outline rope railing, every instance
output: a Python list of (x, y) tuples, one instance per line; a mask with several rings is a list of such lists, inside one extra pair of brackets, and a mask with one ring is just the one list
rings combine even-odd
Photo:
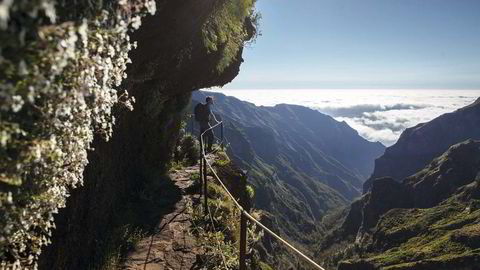
[[(275, 233), (247, 212), (244, 208), (235, 198), (230, 192), (218, 175), (211, 164), (206, 157), (205, 146), (203, 137), (205, 133), (213, 129), (218, 126), (221, 126), (221, 141), (223, 147), (223, 142), (224, 138), (223, 133), (223, 121), (221, 121), (216, 124), (205, 130), (200, 134), (201, 156), (200, 171), (200, 175), (203, 179), (204, 187), (204, 193), (203, 195), (205, 199), (205, 211), (209, 210), (207, 202), (207, 177), (206, 169), (208, 165), (214, 177), (221, 186), (225, 191), (228, 196), (234, 203), (236, 207), (240, 210), (242, 217), (247, 217), (250, 221), (255, 223), (259, 226), (266, 232), (278, 240), (301, 257), (317, 269), (326, 270), (307, 256), (284, 239)], [(244, 239), (244, 244), (246, 241), (246, 232), (245, 235), (241, 235), (240, 240), (241, 240), (240, 247), (240, 270), (245, 270), (245, 257), (246, 256), (242, 256), (242, 251), (244, 255), (246, 247), (242, 247), (242, 239)], [(246, 231), (246, 223), (243, 231), (247, 232)], [(245, 222), (241, 222), (243, 226)], [(242, 233), (242, 227), (241, 230)]]

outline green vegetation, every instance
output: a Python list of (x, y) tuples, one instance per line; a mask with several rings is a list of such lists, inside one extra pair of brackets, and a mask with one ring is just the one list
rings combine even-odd
[[(194, 206), (194, 213), (193, 222), (194, 226), (193, 233), (197, 236), (197, 240), (207, 249), (205, 255), (202, 259), (204, 267), (208, 269), (226, 269), (234, 269), (238, 268), (239, 258), (239, 253), (240, 213), (229, 200), (222, 187), (215, 184), (209, 184), (209, 194), (211, 197), (208, 202), (211, 215), (203, 216), (203, 205)], [(255, 224), (249, 223), (247, 234), (248, 248), (250, 255), (249, 265), (254, 265), (258, 263), (258, 255), (252, 248), (259, 241), (263, 234), (257, 229)], [(254, 216), (258, 217), (258, 213), (253, 213)]]
[(192, 135), (190, 134), (186, 134), (181, 140), (179, 148), (179, 158), (181, 159), (189, 165), (191, 166), (196, 164), (198, 161), (200, 157), (200, 146), (198, 140)]
[[(116, 229), (104, 244), (106, 245), (101, 249), (103, 252), (99, 254), (96, 254), (96, 257), (92, 259), (93, 264), (93, 268), (105, 270), (111, 270), (118, 269), (118, 266), (121, 262), (122, 257), (128, 252), (134, 249), (139, 241), (147, 234), (139, 228), (131, 229), (131, 225), (127, 224)], [(95, 264), (96, 261), (99, 264)]]
[[(387, 179), (377, 181), (371, 191), (352, 204), (342, 226), (332, 229), (319, 246), (317, 256), (322, 258), (327, 267), (338, 267), (344, 269), (366, 268), (371, 269), (473, 269), (469, 266), (478, 265), (480, 259), (480, 185), (478, 181), (480, 158), (479, 141), (468, 140), (452, 146), (443, 154), (417, 173), (407, 178), (400, 184)], [(400, 185), (409, 188), (401, 192)]]
[(186, 166), (193, 166), (197, 164), (200, 158), (200, 144), (197, 138), (191, 134), (184, 132), (185, 122), (181, 122), (183, 127), (180, 130), (180, 137), (177, 141), (173, 155), (173, 159), (171, 159), (168, 168), (170, 171), (175, 170), (179, 170)]
[(200, 174), (196, 172), (197, 173), (192, 173), (190, 178), (192, 178), (190, 179), (196, 182), (200, 182)]
[(259, 262), (258, 266), (260, 270), (273, 270), (269, 265), (263, 262)]
[(255, 197), (255, 193), (254, 189), (251, 185), (247, 185), (246, 187), (246, 191), (247, 195), (250, 199), (253, 199)]
[[(450, 264), (457, 260), (466, 261), (470, 258), (480, 255), (480, 203), (479, 199), (473, 199), (464, 200), (465, 193), (459, 193), (434, 207), (423, 209), (393, 209), (382, 216), (372, 233), (375, 238), (368, 244), (363, 243), (361, 246), (351, 245), (337, 254), (337, 261), (348, 258), (349, 260), (362, 258), (367, 262), (383, 269), (414, 269), (416, 265), (424, 264), (428, 262), (434, 265), (438, 264), (450, 267), (456, 264)], [(478, 190), (478, 184), (474, 183), (469, 188)], [(335, 261), (330, 259), (330, 264), (335, 265)]]
[(155, 1), (150, 0), (140, 1), (105, 1), (81, 0), (77, 1), (29, 0), (2, 1), (0, 16), (0, 106), (0, 219), (0, 260), (8, 266), (34, 268), (42, 247), (50, 242), (51, 231), (54, 226), (53, 215), (64, 206), (70, 189), (82, 185), (84, 168), (87, 163), (87, 153), (95, 133), (107, 140), (111, 137), (114, 120), (112, 110), (116, 104), (121, 104), (131, 110), (133, 101), (126, 92), (118, 88), (125, 76), (126, 65), (130, 61), (127, 54), (134, 45), (129, 40), (128, 31), (137, 29), (141, 23), (141, 17), (148, 13), (155, 13)]
[[(198, 241), (205, 247), (205, 254), (202, 258), (203, 266), (209, 269), (237, 269), (239, 261), (240, 212), (226, 192), (219, 184), (210, 181), (208, 184), (208, 215), (204, 216), (203, 203), (193, 207), (193, 233), (198, 237)], [(235, 169), (224, 152), (220, 152), (216, 154), (215, 165), (225, 182), (230, 191), (236, 197), (241, 190), (235, 189), (238, 185), (238, 178), (241, 177)], [(263, 235), (263, 233), (257, 229), (256, 224), (248, 222), (247, 236), (249, 257), (248, 264), (251, 269), (272, 269), (267, 265), (259, 260), (259, 256), (254, 247)], [(251, 214), (258, 219), (260, 218), (260, 212), (253, 211)]]
[[(449, 260), (456, 257), (465, 256), (474, 253), (478, 254), (480, 246), (477, 242), (480, 236), (478, 222), (480, 222), (480, 209), (470, 209), (465, 206), (465, 202), (460, 201), (456, 198), (451, 198), (437, 206), (429, 209), (393, 210), (385, 214), (377, 225), (376, 234), (381, 236), (382, 239), (394, 239), (400, 242), (399, 245), (370, 258), (369, 261), (373, 262), (377, 265), (388, 266), (423, 260), (436, 260), (438, 261)], [(472, 200), (470, 204), (480, 206), (480, 201), (476, 200)]]
[(216, 159), (214, 164), (217, 166), (223, 167), (229, 165), (231, 162), (229, 158), (228, 160), (228, 156), (226, 159)]
[(223, 72), (238, 55), (238, 53), (246, 41), (256, 37), (258, 22), (260, 16), (254, 12), (254, 5), (256, 0), (222, 0), (215, 3), (214, 11), (208, 20), (204, 25), (202, 31), (204, 43), (209, 52), (215, 52), (220, 53), (221, 59), (217, 66), (218, 73)]
[[(130, 50), (137, 44), (129, 39), (129, 33), (140, 27), (142, 17), (155, 13), (157, 0), (75, 0), (15, 0), (0, 2), (0, 116), (0, 217), (0, 261), (3, 268), (35, 268), (42, 248), (50, 244), (55, 214), (66, 205), (66, 199), (75, 188), (83, 185), (84, 169), (88, 162), (87, 155), (95, 136), (106, 141), (111, 138), (116, 115), (132, 109), (135, 101), (122, 87), (126, 67), (130, 60), (128, 56)], [(84, 221), (106, 210), (110, 210), (97, 230), (87, 231), (77, 227), (75, 232), (80, 232), (89, 237), (100, 235), (106, 239), (95, 239), (99, 246), (91, 263), (98, 268), (103, 262), (118, 260), (117, 255), (133, 243), (139, 234), (132, 209), (139, 210), (139, 205), (156, 201), (142, 186), (131, 199), (123, 198), (125, 191), (138, 183), (127, 185), (123, 182), (114, 188), (109, 188), (108, 183), (95, 183), (95, 188), (87, 187), (85, 192), (104, 192), (107, 203), (91, 212), (76, 211), (86, 205), (81, 205), (80, 199), (74, 202), (74, 209), (68, 210), (82, 216), (74, 221)], [(203, 38), (210, 53), (218, 53), (217, 71), (223, 71), (236, 58), (246, 40), (256, 35), (245, 18), (255, 21), (258, 16), (253, 13), (254, 1), (214, 0), (215, 10), (202, 28)], [(179, 98), (168, 96), (175, 102), (154, 99), (145, 105), (145, 111), (165, 113), (157, 120), (164, 121), (185, 106)], [(179, 159), (173, 166), (193, 165), (198, 157), (198, 144), (193, 137), (185, 136), (179, 144)], [(159, 180), (160, 171), (164, 171), (170, 157), (159, 157), (157, 166), (149, 172), (149, 164), (145, 165), (142, 179), (133, 181), (140, 182), (149, 177)], [(169, 145), (174, 145), (168, 139), (177, 137), (177, 121), (172, 125), (166, 126), (155, 139)], [(96, 201), (101, 194), (88, 194), (84, 197)], [(76, 242), (73, 236), (61, 244)], [(130, 203), (117, 207), (120, 200)], [(104, 232), (109, 225), (112, 234)], [(104, 171), (115, 171), (110, 166)], [(172, 153), (165, 147), (165, 153)], [(60, 266), (64, 259), (58, 259)]]
[(184, 166), (183, 162), (176, 161), (172, 160), (169, 164), (168, 168), (170, 172), (177, 170), (180, 170), (184, 168)]
[[(197, 137), (190, 133), (186, 132), (186, 128), (187, 124), (185, 120), (182, 119), (179, 134), (179, 138), (177, 141), (174, 152), (174, 156), (173, 160), (178, 163), (182, 163), (186, 166), (192, 166), (196, 164), (200, 158), (200, 144)], [(183, 119), (187, 119), (192, 116), (185, 115)], [(190, 101), (190, 95), (189, 98)]]

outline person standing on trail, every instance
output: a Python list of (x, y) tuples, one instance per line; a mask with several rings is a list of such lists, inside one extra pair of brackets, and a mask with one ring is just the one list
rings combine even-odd
[(212, 145), (214, 140), (214, 136), (213, 129), (209, 129), (211, 128), (210, 121), (212, 116), (216, 123), (220, 123), (212, 112), (212, 107), (214, 103), (214, 100), (212, 96), (207, 96), (205, 104), (200, 103), (195, 106), (194, 111), (195, 120), (199, 123), (200, 127), (200, 131), (199, 140), (201, 139), (200, 136), (205, 132), (204, 140), (207, 152), (210, 152), (212, 149)]

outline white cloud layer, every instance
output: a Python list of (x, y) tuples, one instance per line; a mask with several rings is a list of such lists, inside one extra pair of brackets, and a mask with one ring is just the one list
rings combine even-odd
[(283, 103), (300, 105), (312, 108), (329, 115), (340, 121), (345, 121), (353, 128), (357, 130), (361, 136), (371, 141), (379, 141), (388, 146), (394, 144), (400, 135), (406, 128), (414, 126), (420, 123), (429, 121), (442, 114), (454, 111), (475, 101), (480, 95), (480, 90), (433, 90), (377, 89), (373, 90), (363, 89), (267, 89), (230, 90), (216, 89), (211, 91), (220, 92), (253, 103), (259, 106), (272, 106)]

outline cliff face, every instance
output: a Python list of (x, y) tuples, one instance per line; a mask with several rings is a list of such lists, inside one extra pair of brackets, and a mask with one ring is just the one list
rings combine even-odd
[[(480, 141), (468, 140), (451, 147), (419, 172), (407, 178), (401, 183), (390, 178), (376, 179), (370, 191), (352, 205), (350, 212), (341, 228), (327, 238), (332, 238), (319, 248), (323, 251), (335, 241), (339, 242), (356, 237), (353, 254), (337, 254), (337, 258), (349, 259), (339, 264), (339, 269), (376, 269), (387, 266), (396, 269), (474, 269), (480, 259), (475, 242), (478, 237), (478, 223), (480, 219), (479, 181), (480, 169)], [(354, 253), (361, 259), (350, 259)]]
[(375, 161), (375, 168), (373, 173), (369, 179), (364, 185), (364, 193), (370, 189), (373, 179), (388, 176), (398, 181), (402, 180), (406, 177), (413, 174), (425, 166), (435, 157), (441, 154), (445, 151), (452, 145), (468, 139), (480, 139), (480, 98), (472, 104), (454, 112), (445, 114), (427, 123), (420, 124), (414, 127), (405, 130), (400, 137), (397, 143), (385, 150), (385, 154)]
[[(329, 211), (345, 205), (359, 194), (364, 176), (372, 172), (374, 159), (382, 154), (384, 148), (382, 144), (369, 142), (359, 136), (357, 132), (344, 123), (336, 121), (330, 117), (305, 107), (284, 104), (273, 107), (257, 106), (219, 93), (195, 92), (192, 97), (193, 103), (203, 101), (207, 95), (215, 96), (215, 111), (224, 121), (227, 150), (236, 163), (249, 171), (250, 178), (256, 189), (256, 207), (272, 213), (271, 222), (275, 228), (301, 244), (310, 244), (314, 242), (312, 235), (322, 231), (319, 220)], [(220, 136), (220, 131), (216, 130), (216, 135)]]
[[(251, 12), (253, 1), (226, 1), (208, 0), (199, 5), (197, 1), (157, 1), (157, 14), (145, 19), (141, 28), (131, 36), (138, 42), (138, 47), (131, 55), (132, 62), (127, 71), (128, 77), (122, 85), (136, 100), (134, 112), (116, 111), (117, 122), (110, 142), (94, 141), (94, 150), (89, 153), (89, 164), (85, 170), (84, 186), (74, 191), (68, 200), (66, 209), (61, 210), (56, 219), (57, 228), (54, 234), (52, 244), (42, 253), (42, 269), (85, 269), (95, 267), (105, 262), (108, 249), (120, 249), (125, 239), (118, 239), (120, 235), (139, 224), (129, 223), (137, 218), (142, 219), (143, 212), (132, 212), (130, 204), (140, 204), (144, 191), (153, 190), (158, 193), (151, 196), (162, 196), (162, 190), (155, 190), (157, 181), (166, 181), (163, 176), (177, 138), (184, 109), (189, 103), (191, 92), (199, 88), (216, 86), (228, 83), (236, 76), (242, 61), (242, 43), (253, 36), (245, 30), (252, 25), (245, 8)], [(217, 30), (226, 22), (221, 20), (227, 20), (233, 24), (242, 25), (237, 32), (225, 32), (226, 37), (236, 38), (241, 37), (241, 43), (236, 51), (226, 40), (211, 40), (205, 33)], [(225, 47), (232, 49), (226, 53)], [(156, 220), (162, 217), (155, 216)]]

